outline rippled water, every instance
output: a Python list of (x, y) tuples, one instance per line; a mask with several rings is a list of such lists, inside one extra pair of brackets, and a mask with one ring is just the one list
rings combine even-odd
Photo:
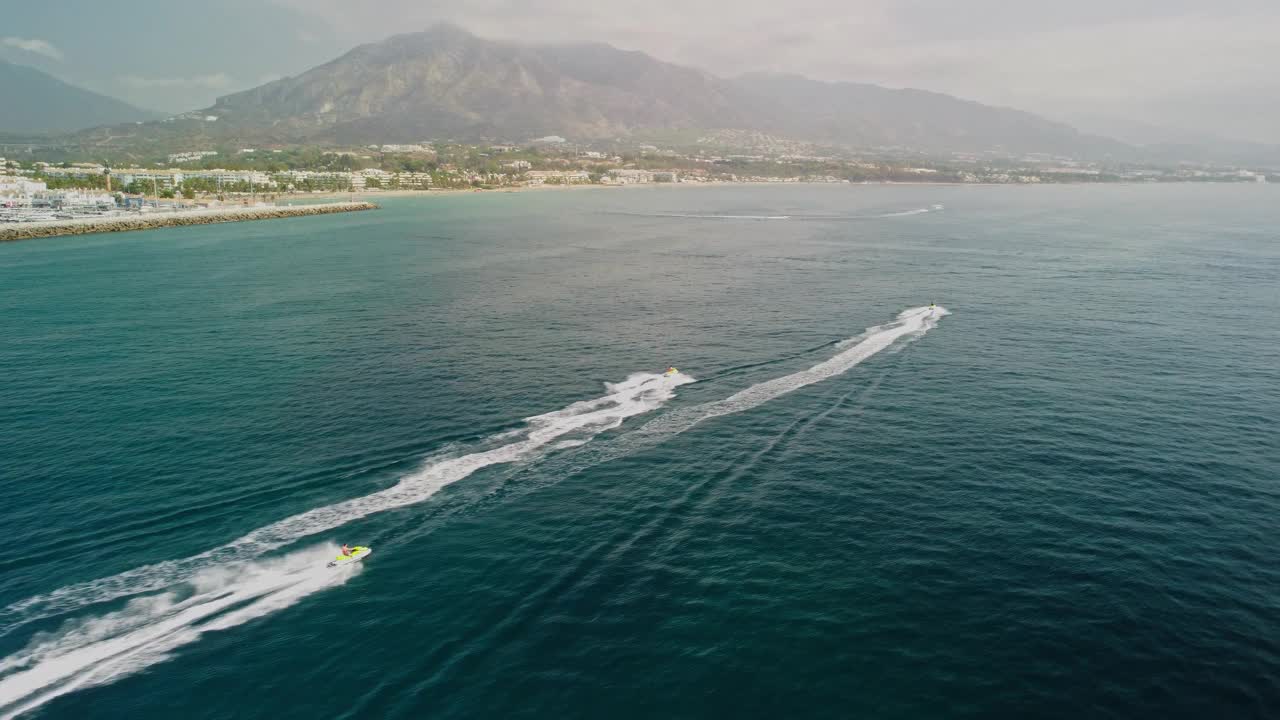
[[(0, 246), (0, 521), (11, 549), (0, 566), (0, 717), (80, 718), (649, 717), (1273, 717), (1280, 713), (1280, 434), (1280, 196), (1273, 187), (1054, 187), (1029, 188), (862, 187), (666, 188), (388, 199), (382, 212), (48, 240)], [(374, 546), (363, 567), (324, 567), (341, 542)]]

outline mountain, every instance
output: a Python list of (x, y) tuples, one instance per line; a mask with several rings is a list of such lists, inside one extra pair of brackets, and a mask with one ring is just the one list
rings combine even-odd
[(217, 116), (218, 132), (337, 143), (406, 142), (434, 138), (524, 138), (555, 134), (577, 139), (615, 138), (641, 129), (753, 129), (799, 139), (858, 146), (891, 146), (938, 152), (999, 150), (1097, 156), (1127, 150), (1122, 143), (1084, 135), (1067, 126), (1023, 112), (987, 106), (941, 94), (849, 83), (824, 83), (796, 76), (758, 75), (729, 79), (604, 45), (539, 46), (489, 41), (448, 24), (355, 48), (339, 58), (301, 74), (221, 98), (204, 114)]
[(494, 137), (515, 138), (551, 134), (590, 138), (612, 136), (637, 128), (711, 127), (727, 116), (735, 120), (724, 81), (699, 71), (660, 62), (640, 53), (623, 52), (605, 45), (535, 47), (485, 41), (451, 25), (440, 25), (427, 32), (396, 36), (379, 43), (360, 46), (336, 60), (296, 76), (222, 98), (206, 112), (230, 126), (258, 127), (344, 142), (420, 140), (425, 137)]
[(1197, 131), (1123, 118), (1077, 114), (1067, 118), (1073, 126), (1096, 134), (1118, 139), (1137, 148), (1142, 161), (1153, 164), (1187, 162), (1198, 162), (1259, 167), (1280, 167), (1280, 145), (1253, 142)]
[(891, 146), (929, 152), (1001, 150), (1013, 153), (1045, 153), (1099, 157), (1107, 154), (1126, 155), (1130, 150), (1122, 143), (1102, 137), (1083, 134), (1071, 127), (1022, 111), (985, 105), (939, 93), (913, 89), (891, 89), (869, 84), (820, 82), (795, 75), (744, 75), (734, 81), (741, 97), (748, 102), (755, 120), (772, 131), (810, 140), (864, 146)]
[(65, 132), (99, 126), (154, 119), (158, 114), (137, 108), (122, 101), (68, 84), (48, 74), (33, 68), (0, 60), (0, 131), (17, 132)]

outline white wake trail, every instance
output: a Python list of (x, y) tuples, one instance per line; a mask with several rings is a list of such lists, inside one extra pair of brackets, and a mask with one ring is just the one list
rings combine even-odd
[(785, 394), (844, 373), (869, 358), (885, 350), (904, 337), (919, 337), (935, 327), (940, 318), (951, 313), (945, 308), (924, 306), (904, 310), (893, 322), (869, 328), (861, 334), (837, 344), (842, 350), (832, 357), (807, 369), (748, 387), (725, 399), (677, 409), (655, 418), (634, 431), (593, 452), (580, 454), (566, 460), (572, 472), (631, 454), (644, 447), (653, 445), (709, 419), (749, 410)]
[(807, 369), (749, 387), (725, 399), (670, 413), (645, 425), (639, 431), (666, 430), (668, 425), (686, 423), (690, 426), (707, 419), (751, 409), (785, 394), (843, 373), (890, 346), (899, 339), (908, 336), (920, 336), (936, 325), (939, 318), (950, 313), (944, 307), (925, 307), (904, 310), (895, 321), (884, 325), (867, 328), (860, 341), (825, 361)]
[(615, 384), (606, 384), (606, 396), (575, 403), (563, 409), (525, 419), (526, 427), (489, 438), (492, 448), (459, 456), (430, 460), (418, 471), (404, 477), (388, 489), (294, 515), (252, 531), (230, 543), (190, 557), (139, 567), (116, 575), (69, 586), (10, 604), (0, 616), (0, 636), (32, 621), (71, 612), (87, 606), (144, 593), (156, 592), (189, 580), (210, 567), (239, 563), (290, 544), (304, 537), (333, 529), (375, 513), (423, 502), (445, 487), (489, 466), (532, 459), (545, 450), (553, 450), (558, 440), (563, 448), (583, 443), (600, 433), (619, 426), (627, 418), (656, 409), (675, 397), (675, 388), (694, 380), (684, 373), (669, 377), (641, 372)]
[(172, 592), (135, 599), (121, 609), (97, 617), (69, 621), (57, 632), (38, 635), (22, 650), (0, 662), (0, 720), (8, 720), (77, 689), (111, 682), (167, 659), (175, 650), (199, 639), (206, 632), (227, 629), (291, 605), (313, 593), (342, 584), (359, 572), (359, 565), (328, 569), (324, 563), (338, 552), (336, 546), (323, 545), (265, 561), (245, 563), (234, 567), (208, 569), (191, 579), (185, 593)]
[(861, 215), (808, 215), (708, 214), (686, 213), (614, 213), (622, 215), (632, 215), (642, 217), (688, 219), (777, 221), (794, 220), (813, 221), (870, 220), (912, 216), (944, 210), (943, 204), (934, 204), (928, 207)]
[[(4, 611), (7, 632), (34, 620), (71, 612), (94, 604), (139, 595), (122, 608), (98, 616), (68, 620), (57, 632), (35, 635), (24, 649), (0, 661), (0, 720), (9, 720), (76, 689), (107, 683), (167, 659), (176, 650), (199, 639), (206, 632), (228, 629), (291, 605), (316, 592), (342, 584), (361, 570), (359, 565), (336, 569), (324, 567), (337, 548), (322, 545), (263, 560), (261, 554), (366, 516), (428, 499), (443, 487), (490, 465), (535, 459), (548, 450), (580, 446), (629, 417), (656, 409), (674, 397), (674, 388), (694, 380), (683, 374), (671, 378), (641, 373), (608, 388), (604, 396), (526, 419), (525, 428), (489, 437), (490, 449), (432, 461), (386, 490), (305, 512), (254, 530), (234, 542), (192, 557), (137, 568), (111, 577), (70, 586), (12, 604)], [(754, 385), (721, 400), (677, 410), (657, 418), (597, 452), (571, 458), (589, 465), (624, 455), (684, 431), (705, 420), (747, 410), (808, 385), (839, 375), (906, 337), (923, 335), (949, 312), (943, 307), (906, 309), (894, 322), (872, 328), (840, 344), (838, 354), (805, 370)]]

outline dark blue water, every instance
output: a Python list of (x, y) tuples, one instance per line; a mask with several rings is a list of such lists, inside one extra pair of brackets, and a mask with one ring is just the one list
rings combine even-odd
[[(1280, 713), (1280, 230), (1280, 196), (1273, 187), (976, 187), (697, 187), (389, 199), (381, 212), (25, 242), (0, 246), (0, 518), (9, 550), (0, 566), (0, 718), (182, 718), (1273, 717)], [(362, 567), (325, 568), (343, 541), (375, 548)]]

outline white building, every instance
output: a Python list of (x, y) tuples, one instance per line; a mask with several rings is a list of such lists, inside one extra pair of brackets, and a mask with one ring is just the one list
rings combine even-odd
[(181, 170), (165, 169), (120, 168), (113, 170), (112, 176), (120, 186), (128, 185), (135, 181), (152, 184), (157, 188), (171, 189), (182, 182), (184, 175)]
[(194, 171), (186, 173), (186, 177), (206, 179), (216, 181), (220, 186), (227, 185), (234, 185), (240, 183), (247, 183), (254, 187), (273, 188), (278, 185), (267, 173), (259, 171), (234, 171), (222, 169), (203, 171)]
[(24, 177), (5, 175), (0, 175), (0, 196), (15, 197), (27, 197), (34, 194), (47, 191), (47, 184), (42, 181), (31, 180)]
[(351, 173), (351, 180), (353, 189), (387, 189), (395, 182), (396, 174), (379, 169), (371, 168)]
[(431, 183), (431, 174), (424, 172), (402, 172), (395, 175), (396, 181), (400, 188), (415, 189), (425, 189), (430, 187)]
[(52, 166), (46, 166), (41, 172), (45, 175), (49, 176), (68, 177), (83, 177), (96, 176), (104, 174), (105, 170), (104, 166), (85, 163), (79, 163), (67, 168)]
[(206, 157), (216, 156), (218, 151), (206, 150), (200, 151), (193, 151), (171, 154), (167, 156), (168, 162), (172, 164), (177, 164), (198, 161)]
[(652, 172), (646, 170), (636, 169), (617, 169), (609, 171), (609, 179), (612, 184), (645, 184), (654, 182), (654, 177)]
[(62, 190), (60, 191), (51, 191), (45, 194), (54, 206), (65, 208), (110, 208), (115, 206), (115, 200), (113, 195), (98, 191), (72, 190)]
[[(291, 170), (275, 174), (274, 179), (285, 183), (291, 187), (296, 183), (307, 182), (314, 182), (319, 184), (332, 185), (338, 189), (345, 190), (350, 187), (354, 189), (364, 189), (364, 178), (361, 174), (342, 171), (325, 171)], [(359, 188), (353, 188), (354, 183), (359, 183)]]
[(583, 184), (590, 183), (590, 175), (585, 171), (531, 171), (525, 174), (530, 185), (557, 184)]
[(423, 153), (434, 154), (434, 150), (432, 147), (419, 144), (384, 144), (380, 146), (380, 151), (384, 153)]

